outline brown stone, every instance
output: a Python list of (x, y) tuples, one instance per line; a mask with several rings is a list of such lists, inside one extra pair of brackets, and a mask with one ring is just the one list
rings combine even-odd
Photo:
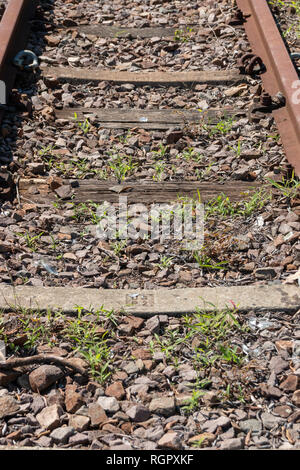
[(19, 440), (23, 438), (23, 435), (22, 430), (19, 429), (19, 430), (12, 432), (4, 437), (7, 439), (15, 440), (15, 441)]
[(13, 381), (18, 377), (19, 373), (12, 371), (8, 371), (6, 372), (0, 372), (0, 386), (4, 387), (6, 386)]
[(91, 426), (98, 426), (106, 422), (108, 418), (104, 410), (99, 403), (93, 403), (89, 405), (88, 410), (88, 415), (91, 421)]
[(299, 376), (298, 376), (291, 374), (278, 386), (283, 390), (287, 392), (293, 392), (297, 390), (300, 384), (300, 380)]
[(139, 317), (127, 316), (129, 317), (126, 317), (125, 321), (129, 323), (134, 329), (139, 329), (144, 323), (144, 319), (143, 319)]
[(300, 407), (300, 389), (299, 389), (295, 391), (292, 396), (292, 403), (298, 407)]
[(51, 385), (61, 379), (64, 375), (62, 371), (59, 367), (52, 365), (43, 365), (32, 371), (29, 375), (29, 382), (32, 390), (36, 392), (40, 392), (46, 389)]
[(107, 396), (111, 396), (117, 398), (118, 400), (122, 399), (125, 395), (125, 391), (121, 382), (114, 382), (114, 383), (110, 385), (106, 388), (105, 393)]
[(70, 416), (68, 425), (72, 427), (79, 432), (81, 432), (87, 429), (88, 429), (90, 422), (90, 418), (86, 416), (73, 414), (73, 415)]
[(76, 385), (68, 385), (66, 386), (65, 395), (65, 401), (66, 411), (70, 413), (75, 413), (84, 403), (83, 397), (77, 392), (76, 391)]
[(142, 348), (137, 348), (139, 349), (132, 350), (132, 356), (139, 359), (146, 360), (150, 360), (152, 356), (150, 351)]
[(211, 391), (207, 392), (201, 397), (201, 399), (205, 405), (210, 406), (212, 406), (218, 403), (219, 401), (218, 397), (215, 392)]
[(63, 413), (63, 409), (58, 405), (53, 405), (51, 406), (45, 407), (41, 412), (36, 415), (36, 418), (40, 425), (44, 428), (48, 430), (52, 430), (54, 429), (60, 425), (60, 417)]
[(102, 430), (105, 431), (107, 431), (111, 433), (116, 433), (123, 434), (124, 432), (123, 430), (109, 423), (102, 425)]
[(130, 422), (126, 422), (124, 423), (120, 426), (123, 431), (128, 434), (130, 434), (132, 429), (132, 424)]
[(199, 447), (201, 444), (201, 447), (205, 447), (211, 444), (216, 438), (216, 437), (213, 433), (207, 432), (205, 432), (198, 435), (196, 435), (192, 437), (188, 440), (188, 442), (190, 445), (194, 443), (199, 442)]
[(277, 387), (270, 385), (269, 385), (265, 383), (261, 383), (260, 386), (261, 391), (264, 396), (272, 398), (279, 398), (283, 395), (282, 394), (281, 390)]
[(177, 450), (182, 448), (182, 444), (180, 439), (177, 433), (172, 431), (171, 431), (162, 436), (158, 443), (159, 448)]
[(8, 395), (3, 395), (5, 396), (0, 397), (0, 419), (10, 416), (12, 416), (17, 413), (20, 407), (16, 400), (12, 397)]
[(280, 405), (276, 407), (271, 411), (275, 414), (278, 415), (283, 418), (287, 418), (292, 413), (292, 409), (290, 406), (286, 405)]
[(155, 363), (151, 360), (144, 360), (143, 363), (144, 361), (144, 366), (147, 371), (149, 371), (153, 368), (154, 364)]
[(275, 345), (277, 350), (280, 354), (281, 351), (287, 351), (288, 353), (292, 353), (293, 345), (293, 341), (281, 340), (277, 340), (279, 341), (275, 341)]

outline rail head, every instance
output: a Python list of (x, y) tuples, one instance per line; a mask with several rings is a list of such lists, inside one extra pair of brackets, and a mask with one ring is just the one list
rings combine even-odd
[(261, 58), (266, 68), (266, 72), (262, 74), (262, 79), (266, 92), (273, 96), (280, 92), (285, 96), (285, 106), (274, 111), (274, 117), (281, 136), (287, 159), (294, 168), (296, 176), (300, 176), (300, 92), (300, 82), (298, 74), (279, 31), (269, 6), (266, 0), (237, 0), (238, 7), (242, 10), (246, 19), (244, 26), (253, 52)]

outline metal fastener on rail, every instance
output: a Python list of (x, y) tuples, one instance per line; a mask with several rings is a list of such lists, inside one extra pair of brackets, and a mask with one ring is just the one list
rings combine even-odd
[(22, 70), (30, 71), (35, 70), (38, 66), (38, 59), (35, 53), (29, 50), (21, 50), (21, 51), (17, 53), (17, 54), (13, 60), (14, 65)]
[[(300, 53), (294, 52), (295, 53), (291, 53), (290, 56), (293, 61), (293, 59), (296, 60), (300, 59)], [(300, 67), (298, 65), (297, 69), (298, 67), (298, 71), (300, 71)]]
[(261, 58), (258, 56), (252, 53), (246, 53), (239, 59), (238, 64), (237, 64), (241, 74), (247, 74), (251, 75), (255, 73), (256, 74), (260, 74), (264, 72), (265, 71), (265, 67)]

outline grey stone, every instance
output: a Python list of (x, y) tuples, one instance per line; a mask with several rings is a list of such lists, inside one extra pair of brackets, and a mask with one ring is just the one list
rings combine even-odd
[(6, 359), (6, 346), (4, 341), (2, 340), (0, 340), (0, 361), (5, 361)]
[(132, 421), (136, 422), (140, 422), (147, 421), (150, 417), (150, 413), (148, 408), (143, 405), (139, 404), (138, 404), (129, 408), (126, 412), (126, 414), (130, 417)]
[(284, 420), (280, 418), (275, 416), (272, 414), (267, 412), (263, 412), (261, 415), (261, 419), (263, 424), (266, 429), (272, 429), (280, 424), (284, 422)]
[(42, 436), (37, 440), (35, 441), (35, 445), (38, 445), (40, 447), (48, 448), (52, 446), (53, 441), (51, 437), (46, 436)]
[(163, 434), (164, 436), (164, 431), (163, 426), (159, 425), (157, 425), (146, 430), (145, 436), (145, 439), (149, 439), (151, 441), (157, 441), (162, 438)]
[(159, 316), (155, 315), (147, 320), (145, 323), (145, 328), (151, 332), (152, 334), (157, 333), (159, 332), (160, 326)]
[(275, 374), (279, 374), (288, 368), (288, 362), (283, 359), (279, 356), (273, 356), (269, 364), (269, 368), (272, 372), (273, 370)]
[(231, 423), (230, 419), (224, 416), (212, 420), (208, 420), (202, 425), (201, 426), (201, 430), (205, 432), (215, 433), (214, 432), (218, 429), (216, 428), (220, 427), (224, 429), (228, 428), (231, 424)]
[(72, 427), (77, 431), (81, 432), (85, 430), (89, 427), (90, 422), (90, 418), (85, 416), (74, 414), (76, 415), (71, 415), (69, 418), (69, 426)]
[(104, 411), (112, 413), (119, 411), (120, 407), (119, 403), (115, 397), (111, 397), (101, 396), (97, 399), (97, 403), (102, 407)]
[(138, 372), (139, 370), (139, 369), (136, 363), (132, 361), (131, 361), (122, 366), (122, 369), (128, 374), (134, 374)]
[(133, 448), (128, 444), (122, 444), (118, 445), (115, 445), (110, 447), (110, 450), (115, 450), (119, 451), (128, 450), (132, 450)]
[(38, 395), (34, 395), (33, 398), (33, 400), (31, 404), (31, 409), (34, 414), (35, 415), (41, 411), (46, 405), (44, 400), (42, 396)]
[(69, 444), (76, 445), (88, 445), (90, 441), (89, 437), (85, 434), (81, 433), (76, 433), (69, 438)]
[(159, 397), (161, 398), (156, 398), (151, 400), (149, 407), (150, 412), (160, 414), (164, 416), (168, 416), (172, 415), (175, 411), (175, 401), (174, 397)]
[(250, 433), (257, 433), (261, 431), (262, 429), (262, 424), (259, 420), (255, 419), (247, 419), (249, 420), (240, 421), (239, 424), (240, 429), (244, 432), (247, 433), (250, 431), (252, 432)]
[(182, 442), (179, 435), (175, 432), (171, 431), (169, 432), (168, 432), (163, 436), (161, 438), (158, 442), (158, 447), (163, 448), (175, 450), (180, 450), (182, 447)]
[(75, 431), (73, 427), (69, 426), (65, 426), (57, 428), (51, 432), (50, 436), (53, 440), (54, 443), (59, 444), (65, 444), (67, 443), (69, 438), (73, 435)]
[(240, 437), (239, 438), (227, 439), (222, 442), (220, 448), (220, 450), (239, 450), (244, 448), (244, 439)]

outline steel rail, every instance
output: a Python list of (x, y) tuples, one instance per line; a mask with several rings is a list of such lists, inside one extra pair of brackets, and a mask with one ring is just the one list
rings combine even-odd
[[(10, 0), (6, 8), (0, 23), (0, 79), (5, 85), (6, 94), (5, 101), (6, 102), (10, 92), (14, 85), (17, 69), (13, 64), (13, 60), (16, 54), (26, 46), (30, 25), (29, 23), (35, 11), (37, 4), (37, 0)], [(3, 116), (3, 110), (0, 110), (0, 123)]]
[(245, 20), (244, 26), (253, 52), (263, 60), (266, 70), (262, 75), (263, 84), (266, 92), (273, 96), (280, 92), (285, 96), (285, 106), (273, 111), (274, 118), (280, 135), (287, 159), (294, 168), (296, 176), (300, 176), (300, 82), (298, 74), (279, 31), (269, 6), (266, 0), (237, 0), (237, 4), (244, 14)]

